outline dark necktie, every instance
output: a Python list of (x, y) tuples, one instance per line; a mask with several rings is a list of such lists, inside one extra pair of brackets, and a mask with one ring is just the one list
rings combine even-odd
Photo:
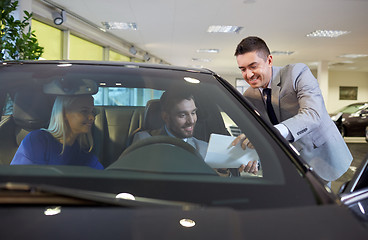
[(266, 106), (267, 112), (272, 124), (274, 125), (278, 124), (278, 121), (275, 114), (274, 110), (272, 106), (271, 99), (271, 89), (267, 88), (264, 88), (263, 91), (263, 93), (266, 99)]

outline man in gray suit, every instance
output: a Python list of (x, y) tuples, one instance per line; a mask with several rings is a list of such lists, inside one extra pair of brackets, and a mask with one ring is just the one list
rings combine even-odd
[[(247, 37), (240, 42), (236, 49), (235, 54), (239, 69), (240, 69), (245, 80), (251, 87), (245, 91), (244, 96), (253, 103), (254, 107), (264, 116), (269, 119), (276, 129), (278, 129), (282, 136), (291, 142), (300, 153), (302, 157), (314, 170), (319, 176), (328, 182), (335, 180), (348, 170), (352, 160), (352, 156), (348, 148), (334, 123), (330, 118), (325, 107), (323, 98), (318, 83), (307, 66), (301, 63), (288, 65), (284, 67), (273, 67), (273, 59), (269, 49), (264, 41), (257, 37)], [(241, 135), (233, 144), (243, 140), (243, 146), (245, 149), (245, 144), (250, 144), (246, 139), (245, 135)]]

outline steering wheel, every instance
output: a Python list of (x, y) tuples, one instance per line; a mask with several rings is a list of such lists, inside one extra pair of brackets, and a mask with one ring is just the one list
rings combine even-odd
[(172, 137), (166, 136), (151, 136), (153, 137), (146, 138), (138, 141), (130, 146), (124, 151), (120, 157), (124, 156), (131, 152), (136, 150), (137, 149), (148, 145), (155, 144), (171, 144), (175, 146), (183, 149), (193, 154), (202, 159), (203, 159), (201, 155), (199, 153), (194, 147), (180, 139)]
[(137, 142), (128, 147), (120, 156), (117, 161), (106, 168), (106, 170), (129, 170), (160, 173), (177, 173), (194, 174), (192, 173), (217, 175), (216, 172), (205, 163), (202, 157), (194, 147), (180, 139), (167, 136), (153, 136)]

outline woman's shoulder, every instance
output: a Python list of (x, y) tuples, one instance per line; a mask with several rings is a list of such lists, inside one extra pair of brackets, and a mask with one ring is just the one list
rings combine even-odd
[(42, 129), (39, 129), (31, 131), (28, 135), (29, 136), (33, 138), (37, 138), (40, 137), (45, 138), (52, 137), (52, 135), (46, 130)]
[(25, 138), (24, 140), (27, 141), (41, 141), (39, 142), (50, 141), (54, 139), (54, 138), (47, 130), (39, 129), (38, 130), (34, 130), (29, 133)]

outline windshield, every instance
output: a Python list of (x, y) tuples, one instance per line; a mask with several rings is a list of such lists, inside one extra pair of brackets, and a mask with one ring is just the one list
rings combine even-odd
[(334, 113), (336, 114), (340, 112), (350, 114), (354, 113), (358, 111), (368, 105), (367, 103), (356, 103), (358, 104), (353, 104), (346, 106), (339, 110)]
[[(295, 159), (296, 154), (291, 151), (286, 144), (278, 139), (270, 126), (263, 122), (256, 111), (224, 80), (208, 71), (177, 69), (173, 67), (144, 66), (118, 64), (114, 65), (78, 63), (64, 64), (46, 62), (37, 64), (3, 64), (0, 68), (0, 86), (2, 117), (2, 123), (0, 128), (1, 154), (0, 175), (4, 181), (46, 184), (118, 194), (124, 192), (141, 197), (193, 202), (213, 206), (230, 206), (238, 208), (287, 206), (317, 203), (309, 185), (303, 177), (302, 169)], [(38, 160), (45, 155), (38, 150), (40, 142), (32, 148), (38, 159), (29, 164), (14, 164), (18, 149), (24, 139), (31, 132), (38, 130), (47, 135), (49, 143), (55, 140), (50, 133), (50, 117), (52, 108), (59, 95), (45, 93), (45, 86), (53, 81), (66, 82), (79, 80), (92, 80), (98, 87), (98, 92), (94, 95), (93, 124), (91, 128), (93, 147), (89, 153), (96, 157), (97, 162), (84, 166), (84, 157), (65, 157), (69, 148), (64, 148), (65, 153), (58, 153), (57, 158), (62, 156), (64, 160)], [(232, 146), (232, 141), (241, 134), (246, 134), (251, 144), (244, 150), (240, 145)], [(238, 170), (242, 164), (246, 166), (250, 162), (256, 163), (258, 171), (251, 173)], [(181, 98), (182, 93), (187, 93), (186, 97)]]

